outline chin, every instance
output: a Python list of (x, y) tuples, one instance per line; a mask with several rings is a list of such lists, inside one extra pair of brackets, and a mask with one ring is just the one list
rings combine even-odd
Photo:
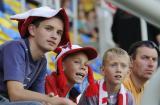
[(53, 46), (52, 48), (50, 47), (43, 47), (43, 52), (53, 51)]
[(55, 46), (51, 45), (53, 46), (49, 45), (45, 47), (47, 48), (45, 49), (49, 49), (47, 50), (52, 51), (58, 47), (56, 46)]
[(52, 51), (56, 49), (56, 47), (52, 47), (54, 46), (48, 48), (50, 49), (48, 50)]
[(76, 83), (81, 84), (83, 81), (84, 80), (77, 80)]
[(153, 75), (150, 75), (143, 77), (147, 80), (149, 80), (152, 76)]
[(114, 84), (117, 85), (121, 84), (123, 82), (119, 81), (114, 81)]
[(153, 76), (153, 73), (147, 73), (143, 76), (146, 78), (149, 78)]

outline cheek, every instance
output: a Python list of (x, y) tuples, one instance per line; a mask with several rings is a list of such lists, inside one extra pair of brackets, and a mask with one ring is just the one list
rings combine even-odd
[[(87, 69), (83, 72), (86, 78), (87, 75), (88, 77), (88, 69)], [(92, 72), (93, 72), (93, 71), (92, 70)]]
[[(74, 75), (74, 74), (76, 71), (77, 70), (75, 66), (71, 64), (66, 67), (65, 68), (67, 69), (67, 73), (70, 75)], [(71, 65), (72, 65), (72, 66), (71, 67)]]
[(74, 72), (70, 69), (66, 69), (68, 70), (65, 70), (65, 74), (67, 77), (68, 78), (72, 78), (74, 76)]
[(40, 43), (45, 43), (45, 38), (46, 40), (47, 36), (43, 36), (42, 33), (39, 33), (36, 37), (37, 41), (42, 42)]
[(72, 73), (71, 68), (71, 66), (69, 66), (65, 63), (64, 65), (63, 63), (63, 69), (65, 73), (67, 76)]
[(142, 60), (137, 61), (137, 64), (141, 65), (145, 65), (149, 62), (146, 60), (140, 59)]
[(137, 61), (133, 63), (133, 67), (136, 69), (143, 68), (141, 67), (146, 65), (146, 62), (141, 61)]
[(138, 69), (142, 69), (146, 67), (147, 67), (148, 63), (147, 65), (147, 62), (142, 62), (138, 64), (137, 65), (137, 69), (140, 68)]
[(128, 69), (124, 69), (123, 71), (123, 75), (126, 76), (129, 72), (129, 67)]
[(110, 77), (112, 74), (110, 71), (106, 70), (104, 70), (104, 76)]
[(60, 43), (62, 38), (63, 37), (57, 37), (57, 43)]

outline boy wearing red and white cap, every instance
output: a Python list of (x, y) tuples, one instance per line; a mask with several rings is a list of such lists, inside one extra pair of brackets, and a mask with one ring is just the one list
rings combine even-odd
[(22, 39), (18, 40), (10, 41), (0, 46), (0, 104), (7, 105), (42, 105), (42, 103), (48, 103), (52, 105), (75, 105), (73, 102), (67, 99), (56, 97), (52, 97), (52, 98), (48, 96), (43, 94), (44, 92), (44, 83), (46, 72), (46, 66), (47, 62), (44, 54), (49, 51), (56, 51), (57, 47), (63, 46), (70, 42), (69, 40), (68, 31), (69, 25), (68, 18), (64, 9), (55, 10), (48, 7), (42, 7), (38, 8), (32, 9), (24, 13), (15, 15), (10, 18), (18, 21), (18, 29)]
[(74, 84), (78, 83), (79, 84), (83, 82), (84, 78), (88, 75), (88, 79), (89, 85), (87, 90), (91, 93), (89, 94), (94, 94), (94, 90), (97, 90), (97, 87), (95, 83), (94, 82), (93, 73), (90, 67), (89, 66), (89, 61), (97, 57), (97, 51), (92, 47), (82, 47), (78, 45), (72, 45), (71, 48), (68, 48), (68, 47), (60, 49), (59, 53), (56, 59), (57, 67), (57, 68), (56, 72), (52, 72), (52, 74), (46, 77), (45, 90), (46, 88), (46, 94), (54, 94), (54, 96), (65, 97), (70, 99), (74, 101), (75, 103), (77, 97), (73, 96), (76, 94), (72, 94), (70, 93), (73, 88)]

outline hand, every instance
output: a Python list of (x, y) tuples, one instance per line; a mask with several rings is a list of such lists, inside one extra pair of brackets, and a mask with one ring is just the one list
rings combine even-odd
[(71, 100), (66, 98), (65, 99), (64, 97), (64, 101), (65, 101), (67, 102), (63, 105), (78, 105)]
[(52, 105), (50, 103), (42, 102), (43, 105)]
[[(53, 92), (52, 92), (47, 95), (50, 97), (54, 97), (55, 96)], [(56, 96), (58, 96), (57, 94)]]

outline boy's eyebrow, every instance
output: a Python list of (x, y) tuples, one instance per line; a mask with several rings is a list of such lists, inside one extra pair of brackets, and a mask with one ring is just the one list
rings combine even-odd
[[(53, 26), (49, 24), (47, 24), (43, 25), (51, 28), (54, 28), (56, 26)], [(62, 29), (59, 29), (63, 31), (63, 27)]]
[(43, 25), (51, 28), (54, 28), (54, 26), (46, 24), (47, 25)]
[[(46, 24), (46, 25), (43, 26), (48, 27), (54, 29), (54, 26)], [(60, 29), (58, 30), (63, 32), (63, 29)]]
[(79, 57), (75, 57), (72, 59), (76, 59), (80, 60), (80, 58)]
[[(76, 59), (81, 60), (81, 58), (79, 57), (75, 57), (72, 59)], [(85, 61), (88, 62), (89, 62), (89, 60)]]

